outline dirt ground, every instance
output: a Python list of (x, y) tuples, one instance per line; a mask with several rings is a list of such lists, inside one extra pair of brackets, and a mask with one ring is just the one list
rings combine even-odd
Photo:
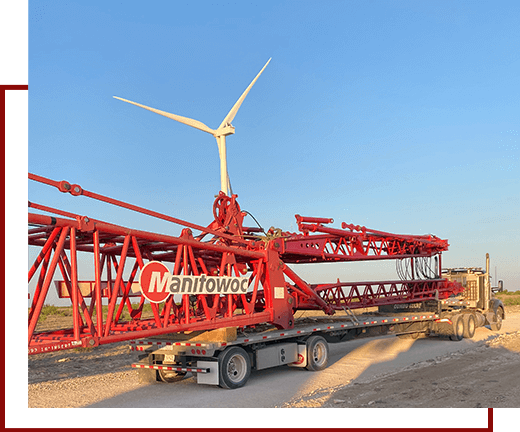
[(336, 392), (330, 400), (325, 403), (322, 407), (341, 407), (438, 408), (446, 407), (473, 408), (489, 407), (494, 408), (520, 408), (520, 335), (520, 331), (503, 335), (498, 335), (470, 350), (457, 352), (446, 357), (433, 359), (413, 365), (401, 371), (367, 382), (355, 382)]
[[(477, 343), (474, 348), (416, 364), (395, 373), (363, 383), (355, 381), (337, 392), (323, 407), (387, 407), (391, 408), (430, 407), (464, 407), (471, 408), (488, 407), (495, 408), (520, 408), (520, 334), (520, 330), (503, 335), (495, 335), (484, 342)], [(520, 315), (520, 306), (508, 306), (506, 310), (506, 316)]]
[[(339, 408), (352, 407), (487, 407), (520, 407), (520, 330), (504, 334), (496, 334), (466, 350), (412, 365), (393, 373), (371, 379), (367, 382), (353, 381), (348, 385), (336, 391), (321, 407)], [(47, 408), (84, 407), (114, 396), (142, 387), (137, 378), (137, 372), (129, 366), (135, 359), (135, 354), (128, 347), (128, 342), (90, 349), (79, 349), (29, 356), (28, 366), (28, 408)], [(506, 307), (506, 316), (520, 316), (520, 306)]]

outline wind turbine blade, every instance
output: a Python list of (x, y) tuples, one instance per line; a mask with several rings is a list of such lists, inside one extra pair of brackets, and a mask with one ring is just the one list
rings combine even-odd
[(195, 128), (211, 134), (213, 135), (216, 131), (210, 128), (201, 122), (196, 120), (173, 114), (163, 111), (146, 106), (138, 103), (127, 100), (119, 97), (113, 96), (115, 98), (120, 100), (137, 106), (148, 110), (179, 122)]
[(229, 175), (228, 173), (227, 176), (227, 183), (229, 192), (230, 196), (233, 195), (233, 190), (231, 186)]
[(219, 129), (225, 126), (226, 124), (231, 123), (236, 115), (239, 108), (252, 87), (260, 76), (271, 60), (271, 57), (267, 62), (262, 69), (250, 84), (235, 104), (225, 118), (219, 127)]

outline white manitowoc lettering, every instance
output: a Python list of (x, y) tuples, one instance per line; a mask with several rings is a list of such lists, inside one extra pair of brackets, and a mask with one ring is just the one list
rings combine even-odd
[(246, 294), (249, 284), (249, 278), (245, 277), (231, 277), (227, 276), (211, 277), (204, 274), (200, 276), (176, 275), (171, 275), (169, 290), (172, 294)]
[(152, 272), (148, 292), (163, 292), (168, 284), (170, 280), (171, 274), (167, 272), (163, 274), (162, 280), (161, 277), (161, 272), (154, 271), (156, 272)]

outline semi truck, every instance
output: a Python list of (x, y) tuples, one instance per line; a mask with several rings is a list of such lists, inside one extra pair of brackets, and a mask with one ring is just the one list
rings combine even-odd
[(254, 328), (241, 328), (231, 327), (213, 331), (173, 334), (166, 337), (131, 341), (130, 348), (138, 354), (138, 360), (131, 365), (138, 370), (141, 381), (149, 383), (162, 382), (170, 383), (184, 379), (190, 373), (196, 377), (198, 384), (217, 385), (226, 389), (235, 389), (245, 385), (252, 371), (285, 365), (319, 371), (326, 368), (328, 363), (329, 344), (360, 338), (394, 335), (402, 338), (441, 337), (456, 341), (473, 337), (477, 327), (488, 326), (495, 331), (500, 330), (505, 315), (503, 303), (494, 296), (489, 281), (489, 254), (486, 254), (486, 273), (481, 268), (461, 269), (446, 269), (441, 272), (449, 280), (461, 283), (464, 288), (462, 294), (441, 300), (437, 298), (420, 302), (383, 305), (355, 315), (348, 307), (339, 317), (312, 316), (296, 319), (294, 328), (281, 331), (272, 326), (258, 326)]

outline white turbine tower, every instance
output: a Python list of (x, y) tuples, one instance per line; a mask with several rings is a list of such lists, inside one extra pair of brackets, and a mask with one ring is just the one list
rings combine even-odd
[(156, 109), (134, 102), (115, 96), (115, 98), (123, 101), (143, 108), (156, 113), (203, 131), (212, 134), (216, 139), (219, 151), (220, 165), (221, 189), (226, 195), (231, 196), (231, 189), (227, 167), (226, 136), (231, 135), (235, 133), (235, 129), (231, 124), (245, 98), (270, 61), (270, 58), (262, 69), (246, 89), (229, 112), (217, 129), (212, 129), (203, 123), (199, 121), (170, 113)]

